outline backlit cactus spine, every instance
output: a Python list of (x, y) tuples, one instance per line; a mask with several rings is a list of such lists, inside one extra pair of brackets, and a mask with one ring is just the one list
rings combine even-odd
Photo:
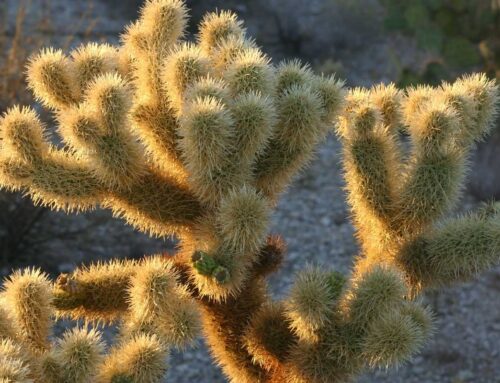
[[(496, 86), (477, 75), (439, 89), (419, 88), (402, 93), (389, 86), (345, 92), (337, 79), (318, 76), (295, 60), (274, 66), (246, 35), (242, 23), (230, 12), (209, 13), (202, 22), (196, 43), (182, 42), (187, 16), (185, 5), (180, 0), (147, 0), (138, 21), (127, 28), (119, 46), (88, 44), (67, 55), (48, 49), (32, 59), (28, 67), (28, 82), (39, 101), (54, 112), (65, 149), (52, 146), (34, 110), (14, 107), (1, 119), (0, 181), (3, 187), (27, 192), (36, 202), (67, 211), (81, 211), (98, 206), (108, 208), (138, 230), (158, 236), (177, 235), (180, 249), (174, 257), (155, 256), (139, 261), (119, 261), (82, 267), (51, 284), (43, 274), (30, 270), (15, 274), (4, 285), (0, 315), (1, 358), (6, 359), (0, 378), (16, 381), (54, 382), (145, 383), (161, 382), (168, 368), (166, 360), (170, 347), (184, 348), (203, 331), (213, 355), (231, 382), (294, 383), (345, 382), (370, 367), (396, 365), (405, 361), (419, 349), (432, 329), (432, 314), (413, 299), (424, 288), (471, 276), (498, 260), (499, 220), (493, 205), (474, 215), (435, 226), (435, 222), (450, 208), (459, 192), (470, 145), (488, 130), (498, 99)], [(345, 147), (344, 161), (349, 197), (362, 250), (352, 276), (311, 267), (300, 273), (286, 300), (273, 302), (267, 290), (266, 277), (279, 268), (286, 248), (280, 237), (268, 236), (269, 218), (280, 194), (312, 157), (315, 147), (335, 125)], [(55, 344), (48, 339), (52, 317), (68, 317), (96, 323), (120, 323), (120, 333), (106, 355), (97, 331), (84, 329), (71, 330)], [(402, 151), (397, 137), (403, 128), (410, 133), (414, 147), (408, 156)], [(404, 182), (395, 185), (393, 174), (403, 174)], [(466, 247), (460, 240), (465, 234), (469, 240)]]

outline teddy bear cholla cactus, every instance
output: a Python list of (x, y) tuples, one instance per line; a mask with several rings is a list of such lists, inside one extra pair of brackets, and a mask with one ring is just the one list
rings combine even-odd
[[(459, 218), (443, 218), (457, 203), (467, 169), (471, 146), (489, 131), (496, 115), (498, 90), (494, 83), (479, 75), (465, 77), (454, 84), (446, 84), (438, 89), (419, 87), (402, 94), (392, 87), (376, 87), (370, 91), (354, 90), (348, 95), (346, 111), (340, 119), (338, 133), (344, 144), (344, 161), (345, 177), (357, 233), (364, 257), (356, 263), (356, 272), (361, 274), (375, 263), (390, 263), (404, 271), (413, 296), (425, 288), (444, 285), (461, 277), (466, 278), (498, 261), (499, 224), (496, 204), (487, 204), (476, 213)], [(410, 151), (405, 154), (397, 132), (403, 128), (410, 136)]]
[[(23, 190), (37, 202), (68, 211), (82, 211), (97, 206), (108, 208), (139, 230), (158, 236), (177, 235), (180, 249), (174, 257), (153, 257), (140, 261), (117, 261), (80, 268), (70, 275), (61, 275), (53, 285), (39, 271), (27, 270), (13, 274), (4, 286), (0, 328), (3, 381), (68, 382), (160, 382), (167, 369), (166, 358), (170, 347), (184, 347), (198, 335), (199, 317), (212, 354), (232, 382), (331, 382), (348, 380), (367, 367), (395, 365), (404, 361), (420, 347), (432, 328), (430, 312), (412, 299), (424, 288), (468, 277), (498, 260), (499, 224), (494, 205), (473, 216), (434, 225), (457, 196), (470, 145), (489, 129), (496, 104), (496, 87), (479, 75), (436, 89), (419, 88), (402, 95), (391, 87), (352, 91), (346, 96), (337, 80), (316, 76), (295, 61), (274, 66), (246, 35), (241, 23), (231, 12), (209, 13), (201, 23), (197, 44), (181, 41), (186, 22), (186, 7), (178, 0), (150, 0), (146, 2), (139, 20), (125, 31), (120, 47), (90, 44), (73, 51), (69, 57), (50, 49), (33, 58), (28, 68), (28, 81), (36, 97), (55, 114), (64, 149), (50, 145), (35, 111), (14, 107), (2, 118), (1, 182), (4, 187)], [(316, 145), (333, 125), (346, 101), (337, 130), (344, 143), (347, 186), (362, 249), (352, 276), (347, 280), (339, 273), (311, 267), (300, 273), (285, 301), (272, 301), (267, 291), (265, 277), (279, 268), (285, 248), (281, 238), (267, 235), (270, 212), (281, 192), (310, 158)], [(48, 339), (53, 316), (121, 325), (118, 337), (106, 355), (98, 332), (84, 328), (73, 329), (52, 345)], [(397, 131), (406, 127), (415, 143), (408, 159), (399, 148)]]

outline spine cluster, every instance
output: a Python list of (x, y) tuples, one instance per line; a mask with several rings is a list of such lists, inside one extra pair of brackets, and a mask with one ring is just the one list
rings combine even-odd
[[(446, 218), (446, 214), (457, 204), (466, 171), (470, 149), (491, 127), (498, 99), (498, 87), (479, 74), (434, 89), (425, 87), (398, 91), (392, 85), (346, 91), (336, 78), (316, 75), (306, 66), (295, 60), (274, 65), (247, 35), (241, 21), (231, 12), (208, 13), (201, 23), (195, 43), (183, 40), (188, 11), (180, 0), (147, 0), (138, 21), (126, 28), (119, 46), (88, 44), (69, 53), (47, 49), (32, 58), (28, 66), (28, 83), (37, 99), (54, 114), (63, 146), (53, 145), (33, 108), (13, 107), (0, 120), (0, 184), (7, 189), (24, 191), (37, 203), (70, 212), (105, 207), (137, 229), (155, 236), (176, 235), (180, 246), (175, 256), (153, 256), (140, 261), (113, 261), (80, 268), (51, 282), (42, 272), (30, 269), (14, 273), (4, 284), (0, 297), (0, 382), (40, 382), (156, 383), (165, 378), (169, 349), (188, 346), (203, 332), (214, 357), (232, 383), (319, 383), (348, 381), (365, 369), (400, 364), (417, 352), (432, 331), (432, 314), (415, 299), (422, 290), (469, 278), (500, 260), (500, 218), (495, 203), (461, 218)], [(287, 297), (279, 302), (270, 298), (265, 277), (279, 269), (286, 249), (281, 237), (268, 235), (270, 216), (280, 194), (314, 155), (314, 148), (334, 127), (344, 146), (343, 160), (348, 196), (361, 249), (351, 276), (313, 266), (300, 271)], [(119, 331), (114, 343), (106, 348), (98, 331), (86, 326), (68, 330), (59, 340), (52, 340), (52, 320), (65, 317), (96, 325), (118, 324)]]
[[(97, 382), (101, 383), (134, 382), (146, 383), (161, 382), (168, 368), (167, 358), (172, 347), (181, 348), (193, 341), (199, 330), (199, 314), (192, 298), (178, 282), (179, 276), (168, 263), (156, 257), (140, 262), (115, 262), (105, 265), (96, 265), (70, 276), (62, 274), (54, 284), (41, 271), (28, 269), (15, 273), (5, 281), (1, 295), (2, 308), (0, 312), (0, 381), (7, 383), (86, 383)], [(123, 323), (114, 345), (107, 347), (99, 331), (84, 324), (66, 331), (60, 339), (52, 339), (53, 320), (61, 316), (67, 316), (93, 323), (110, 323), (119, 316)]]

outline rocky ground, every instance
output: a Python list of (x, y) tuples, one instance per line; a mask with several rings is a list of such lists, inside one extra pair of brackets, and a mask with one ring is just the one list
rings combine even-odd
[[(385, 36), (376, 26), (379, 9), (373, 1), (366, 0), (366, 5), (374, 6), (370, 18), (360, 13), (359, 9), (346, 8), (347, 0), (281, 1), (226, 1), (208, 0), (203, 2), (193, 1), (189, 4), (194, 7), (194, 18), (199, 18), (204, 8), (231, 7), (240, 12), (247, 23), (249, 30), (273, 57), (284, 58), (299, 54), (318, 66), (330, 56), (334, 58), (349, 84), (366, 86), (375, 82), (396, 80), (399, 68), (404, 64), (419, 65), (427, 56), (416, 48), (413, 42), (400, 36)], [(473, 282), (425, 296), (425, 300), (435, 311), (438, 324), (433, 339), (419, 356), (397, 370), (377, 371), (361, 377), (360, 382), (390, 382), (489, 383), (500, 382), (500, 267)], [(350, 268), (356, 247), (346, 205), (340, 166), (340, 144), (331, 136), (319, 149), (316, 159), (283, 197), (273, 218), (273, 231), (281, 233), (287, 241), (289, 250), (284, 268), (269, 281), (276, 297), (283, 296), (292, 282), (294, 273), (309, 263), (322, 264), (346, 273)], [(140, 1), (95, 0), (91, 3), (84, 1), (50, 0), (32, 0), (32, 6), (43, 8), (54, 16), (51, 28), (42, 32), (47, 40), (57, 45), (74, 44), (81, 39), (114, 40), (124, 24), (136, 14), (136, 6)], [(102, 223), (79, 239), (86, 244), (75, 252), (75, 241), (55, 241), (49, 251), (53, 253), (64, 271), (90, 259), (114, 256), (126, 256), (133, 257), (170, 248), (172, 243), (149, 239), (126, 228), (120, 222), (104, 219)], [(200, 342), (198, 347), (173, 355), (168, 381), (175, 383), (209, 383), (225, 382), (220, 370), (213, 365), (204, 345)], [(337, 12), (335, 18), (323, 21), (325, 5), (331, 5)], [(79, 226), (98, 218), (95, 212), (75, 219)], [(465, 210), (478, 203), (466, 194), (461, 208)], [(8, 0), (11, 21), (17, 0)], [(67, 224), (72, 221), (61, 217), (61, 222)], [(298, 15), (302, 17), (299, 22), (292, 22)], [(363, 4), (363, 0), (356, 0), (351, 3)], [(321, 42), (314, 49), (314, 41)], [(76, 37), (68, 41), (70, 35)]]

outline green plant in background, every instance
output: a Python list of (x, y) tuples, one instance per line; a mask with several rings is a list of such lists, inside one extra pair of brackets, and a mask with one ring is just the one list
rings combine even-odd
[[(452, 85), (398, 91), (392, 86), (344, 91), (342, 83), (331, 77), (318, 76), (295, 60), (274, 66), (247, 36), (241, 22), (230, 12), (209, 13), (202, 21), (196, 44), (182, 41), (188, 11), (180, 0), (147, 0), (139, 20), (126, 29), (120, 46), (88, 44), (69, 54), (46, 48), (28, 64), (28, 82), (38, 100), (54, 112), (65, 148), (52, 146), (36, 113), (30, 108), (13, 107), (1, 118), (0, 183), (5, 188), (24, 191), (37, 202), (69, 212), (88, 210), (97, 206), (108, 208), (136, 229), (157, 236), (177, 235), (180, 249), (174, 256), (152, 256), (140, 261), (115, 261), (82, 267), (51, 282), (42, 272), (29, 269), (16, 272), (5, 281), (0, 296), (0, 382), (75, 383), (152, 383), (162, 381), (168, 369), (167, 358), (170, 348), (183, 348), (192, 343), (202, 330), (216, 362), (233, 383), (308, 383), (345, 382), (369, 368), (400, 365), (420, 349), (432, 331), (432, 314), (416, 299), (421, 291), (473, 277), (500, 259), (500, 216), (494, 203), (467, 217), (444, 219), (459, 195), (470, 147), (490, 129), (498, 101), (498, 87), (481, 75), (466, 77)], [(272, 300), (265, 278), (279, 268), (285, 252), (283, 240), (268, 233), (271, 212), (294, 175), (308, 163), (316, 146), (334, 126), (344, 145), (344, 167), (350, 203), (361, 249), (352, 274), (345, 276), (333, 270), (311, 267), (301, 270), (285, 300)], [(64, 316), (91, 324), (117, 324), (120, 333), (107, 351), (97, 330), (82, 327), (69, 330), (55, 342), (50, 336), (53, 319)], [(396, 132), (407, 128), (414, 145), (408, 154), (402, 150)]]
[(496, 1), (486, 0), (414, 0), (408, 1), (382, 0), (382, 4), (386, 7), (387, 13), (385, 21), (385, 29), (401, 31), (415, 37), (420, 47), (434, 52), (440, 55), (442, 61), (432, 61), (427, 64), (422, 73), (418, 74), (407, 69), (403, 71), (400, 81), (402, 86), (418, 83), (438, 84), (442, 79), (448, 79), (450, 72), (467, 69), (476, 65), (483, 64), (489, 76), (493, 78), (500, 78), (500, 7)]

